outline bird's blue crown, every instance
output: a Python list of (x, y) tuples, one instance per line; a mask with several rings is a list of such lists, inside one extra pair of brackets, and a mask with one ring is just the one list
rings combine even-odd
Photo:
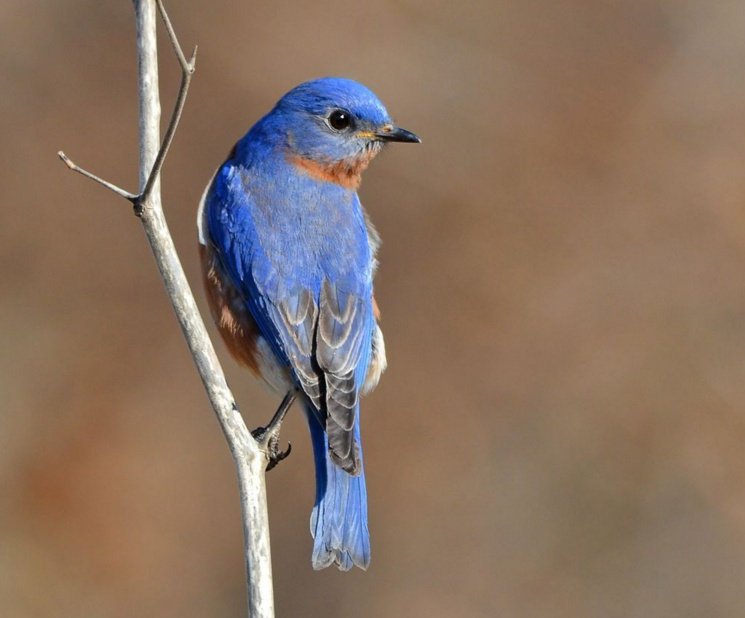
[(352, 80), (341, 78), (327, 77), (302, 83), (283, 96), (277, 104), (275, 109), (283, 113), (309, 115), (324, 117), (336, 109), (344, 110), (355, 116), (359, 123), (375, 127), (382, 126), (391, 122), (387, 111), (376, 95), (363, 85)]

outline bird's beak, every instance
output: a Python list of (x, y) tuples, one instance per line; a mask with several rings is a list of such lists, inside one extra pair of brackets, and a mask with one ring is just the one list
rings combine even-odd
[(403, 128), (387, 125), (375, 133), (375, 137), (383, 141), (389, 142), (421, 143), (421, 139), (415, 134)]

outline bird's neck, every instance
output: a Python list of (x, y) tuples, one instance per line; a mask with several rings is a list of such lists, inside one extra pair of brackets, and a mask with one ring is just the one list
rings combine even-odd
[(370, 149), (353, 158), (333, 162), (321, 161), (295, 154), (287, 155), (287, 161), (307, 175), (317, 180), (336, 184), (348, 189), (356, 190), (360, 185), (362, 173), (377, 153), (375, 149)]

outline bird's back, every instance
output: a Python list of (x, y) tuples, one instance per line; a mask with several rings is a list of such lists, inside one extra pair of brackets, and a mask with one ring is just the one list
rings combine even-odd
[[(226, 162), (215, 177), (215, 190), (219, 199), (211, 202), (207, 218), (215, 223), (209, 228), (222, 237), (220, 242), (242, 256), (250, 256), (254, 276), (267, 281), (276, 277), (286, 288), (296, 286), (312, 290), (315, 295), (319, 294), (324, 279), (330, 279), (347, 291), (359, 294), (368, 293), (372, 283), (371, 254), (364, 216), (356, 191), (335, 184), (321, 181), (301, 173), (281, 153), (269, 152), (262, 156), (252, 156), (244, 162), (233, 159)], [(250, 142), (242, 145), (242, 153), (252, 146)]]

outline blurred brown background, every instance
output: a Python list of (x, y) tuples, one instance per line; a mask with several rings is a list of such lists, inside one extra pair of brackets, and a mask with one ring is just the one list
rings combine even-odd
[[(437, 2), (299, 3), (170, 1), (171, 16), (185, 48), (200, 44), (198, 68), (181, 127), (164, 171), (164, 201), (176, 243), (204, 310), (195, 246), (195, 209), (203, 186), (236, 139), (296, 82), (329, 74), (353, 77), (373, 88), (401, 124), (424, 137), (422, 146), (390, 148), (368, 171), (361, 194), (384, 239), (377, 289), (391, 365), (378, 390), (364, 401), (363, 421), (374, 557), (370, 572), (311, 571), (308, 521), (314, 493), (306, 426), (296, 412), (285, 427), (294, 455), (268, 477), (278, 616), (736, 617), (745, 615), (745, 98), (745, 3), (674, 0)], [(245, 607), (241, 530), (233, 465), (161, 287), (139, 224), (124, 201), (65, 169), (54, 154), (62, 148), (78, 163), (129, 189), (136, 188), (136, 102), (131, 2), (4, 0), (0, 5), (1, 225), (0, 517), (0, 613), (4, 616), (243, 616)], [(231, 384), (251, 427), (264, 422), (278, 402), (235, 365), (218, 342)], [(164, 37), (160, 38), (163, 106), (169, 113), (180, 77)]]

